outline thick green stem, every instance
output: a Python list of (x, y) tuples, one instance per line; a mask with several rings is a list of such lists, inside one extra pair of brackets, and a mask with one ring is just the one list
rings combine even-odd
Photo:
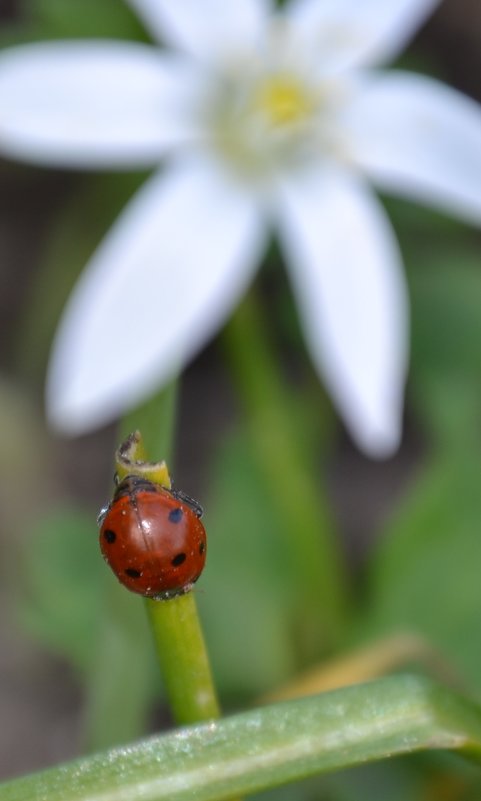
[(186, 724), (219, 717), (220, 712), (198, 614), (194, 593), (190, 592), (166, 601), (145, 600), (155, 642), (158, 659), (174, 719), (177, 724)]
[(227, 326), (225, 336), (230, 362), (236, 383), (247, 413), (251, 444), (263, 474), (265, 483), (279, 510), (280, 532), (289, 551), (294, 577), (299, 586), (300, 608), (308, 611), (315, 623), (319, 640), (323, 640), (323, 646), (331, 645), (339, 638), (347, 605), (347, 582), (339, 547), (328, 505), (317, 475), (301, 445), (293, 409), (293, 397), (282, 378), (269, 340), (261, 310), (254, 295), (250, 294), (240, 306)]

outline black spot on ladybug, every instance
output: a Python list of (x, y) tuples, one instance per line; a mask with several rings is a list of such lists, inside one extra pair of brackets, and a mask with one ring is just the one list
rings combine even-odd
[(178, 554), (171, 560), (171, 564), (174, 566), (178, 566), (182, 564), (186, 559), (186, 554), (182, 552)]
[(203, 542), (201, 542), (199, 546), (199, 554), (203, 554), (205, 550), (205, 543)]
[(170, 511), (168, 518), (170, 522), (175, 523), (179, 523), (183, 517), (183, 513), (182, 509), (178, 507)]
[(128, 568), (125, 570), (125, 574), (132, 578), (138, 578), (141, 576), (141, 572), (136, 569), (132, 568)]
[(104, 536), (105, 540), (109, 543), (114, 543), (117, 537), (116, 533), (110, 529), (106, 529), (104, 532)]

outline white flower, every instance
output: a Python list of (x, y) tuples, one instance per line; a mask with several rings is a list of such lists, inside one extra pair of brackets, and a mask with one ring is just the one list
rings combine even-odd
[(309, 350), (353, 436), (368, 453), (384, 456), (398, 445), (406, 365), (407, 305), (400, 255), (391, 227), (365, 176), (384, 190), (405, 194), (478, 222), (481, 217), (481, 111), (474, 103), (431, 79), (401, 72), (380, 73), (374, 66), (396, 55), (437, 0), (295, 0), (278, 12), (263, 0), (130, 0), (154, 35), (170, 48), (107, 41), (47, 43), (7, 49), (0, 57), (0, 153), (56, 166), (119, 168), (162, 165), (130, 203), (89, 262), (69, 302), (55, 340), (48, 377), (47, 404), (51, 421), (66, 431), (79, 433), (113, 418), (142, 399), (171, 376), (219, 329), (251, 281), (271, 230), (279, 237), (296, 297)]

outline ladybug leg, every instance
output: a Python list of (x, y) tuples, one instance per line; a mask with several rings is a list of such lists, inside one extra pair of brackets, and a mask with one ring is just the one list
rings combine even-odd
[(180, 490), (171, 489), (170, 492), (173, 497), (182, 502), (188, 505), (194, 512), (196, 516), (200, 519), (203, 515), (204, 511), (202, 506), (195, 500), (182, 491)]

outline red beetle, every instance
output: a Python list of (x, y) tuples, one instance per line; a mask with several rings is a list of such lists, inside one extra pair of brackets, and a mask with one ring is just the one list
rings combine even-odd
[(206, 533), (200, 518), (203, 510), (197, 503), (180, 492), (163, 488), (141, 477), (131, 475), (123, 479), (117, 486), (112, 502), (100, 515), (100, 548), (105, 559), (121, 583), (134, 592), (157, 599), (165, 599), (189, 591), (200, 576), (205, 564), (206, 554)]

